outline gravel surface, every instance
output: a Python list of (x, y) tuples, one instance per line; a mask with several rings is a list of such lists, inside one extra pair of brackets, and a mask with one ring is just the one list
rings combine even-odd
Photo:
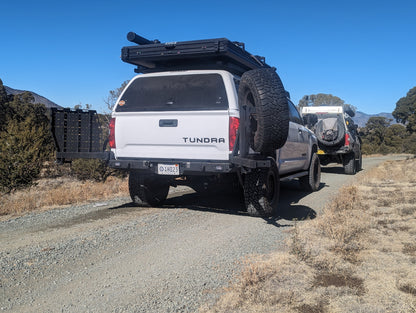
[[(252, 218), (242, 211), (243, 201), (237, 195), (221, 196), (199, 196), (187, 187), (173, 188), (164, 208), (135, 208), (127, 197), (114, 200), (35, 213), (0, 223), (0, 311), (13, 312), (196, 312), (202, 304), (213, 303), (239, 270), (245, 258), (254, 254), (262, 254), (285, 248), (284, 241), (295, 219), (300, 220), (320, 214), (323, 207), (342, 185), (353, 181), (356, 176), (343, 175), (341, 166), (323, 167), (321, 190), (311, 195), (301, 191), (295, 181), (282, 184), (281, 197), (282, 217), (271, 219)], [(401, 158), (392, 156), (364, 159), (364, 171), (389, 158)]]

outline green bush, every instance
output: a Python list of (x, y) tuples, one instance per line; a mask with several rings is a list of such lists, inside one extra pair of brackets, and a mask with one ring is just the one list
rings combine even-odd
[(402, 124), (396, 124), (390, 125), (390, 121), (383, 117), (371, 117), (368, 121), (365, 127), (360, 129), (360, 134), (363, 142), (362, 149), (363, 154), (374, 154), (381, 153), (379, 154), (400, 153), (416, 153), (416, 133), (412, 133), (408, 131), (408, 127)]
[[(9, 192), (15, 189), (31, 185), (35, 179), (39, 176), (43, 163), (47, 160), (51, 158), (53, 151), (53, 144), (49, 129), (49, 121), (46, 114), (46, 108), (40, 104), (32, 104), (33, 98), (31, 94), (27, 92), (10, 98), (0, 97), (2, 112), (2, 126), (0, 130), (0, 189), (4, 192)], [(4, 90), (1, 80), (0, 81), (0, 90)]]
[(97, 159), (77, 159), (72, 161), (71, 166), (71, 171), (73, 175), (77, 178), (81, 180), (94, 180), (99, 182), (103, 182), (110, 176), (115, 176), (121, 178), (127, 177), (127, 172), (125, 171), (109, 168), (106, 163), (107, 162)]
[(406, 138), (405, 137), (404, 144), (405, 148), (405, 152), (409, 153), (414, 154), (416, 155), (416, 133), (412, 133), (411, 135)]
[(364, 142), (362, 143), (361, 149), (363, 154), (366, 155), (374, 154), (378, 152), (378, 146), (375, 145), (370, 143)]
[(77, 159), (72, 161), (71, 168), (72, 173), (80, 180), (84, 180), (91, 179), (97, 181), (105, 181), (111, 174), (111, 170), (104, 161), (96, 159)]

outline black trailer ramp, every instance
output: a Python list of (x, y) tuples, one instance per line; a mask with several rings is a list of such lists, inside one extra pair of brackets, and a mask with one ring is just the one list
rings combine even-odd
[(93, 158), (107, 160), (109, 156), (109, 152), (105, 151), (107, 142), (103, 139), (101, 126), (99, 122), (98, 113), (94, 110), (81, 110), (61, 109), (53, 108), (51, 114), (51, 127), (56, 149), (56, 161), (63, 162), (78, 158)]

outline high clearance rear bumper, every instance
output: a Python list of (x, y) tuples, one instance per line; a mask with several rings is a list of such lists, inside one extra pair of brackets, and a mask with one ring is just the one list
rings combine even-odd
[(179, 175), (198, 175), (205, 174), (228, 173), (234, 172), (239, 168), (253, 169), (256, 168), (267, 168), (271, 166), (270, 159), (251, 157), (252, 158), (230, 157), (230, 160), (191, 160), (169, 159), (158, 159), (136, 158), (121, 158), (115, 159), (113, 154), (108, 161), (108, 165), (113, 168), (131, 170), (137, 170), (158, 174), (158, 164), (172, 165), (177, 164), (179, 165)]

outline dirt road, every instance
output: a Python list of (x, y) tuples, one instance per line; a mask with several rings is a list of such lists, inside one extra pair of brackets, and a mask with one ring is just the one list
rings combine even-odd
[[(233, 279), (233, 274), (241, 268), (241, 263), (248, 255), (267, 253), (277, 249), (284, 249), (284, 241), (295, 220), (303, 220), (320, 214), (324, 205), (334, 195), (341, 186), (354, 180), (356, 176), (343, 175), (341, 167), (323, 167), (321, 189), (313, 194), (303, 193), (295, 182), (284, 183), (281, 190), (282, 217), (273, 219), (252, 218), (242, 211), (243, 203), (234, 197), (201, 197), (189, 189), (173, 189), (164, 209), (132, 207), (128, 198), (32, 214), (0, 223), (0, 311), (13, 312), (194, 312), (204, 303), (212, 303), (227, 283)], [(391, 156), (364, 159), (363, 172), (387, 159), (400, 158)]]

